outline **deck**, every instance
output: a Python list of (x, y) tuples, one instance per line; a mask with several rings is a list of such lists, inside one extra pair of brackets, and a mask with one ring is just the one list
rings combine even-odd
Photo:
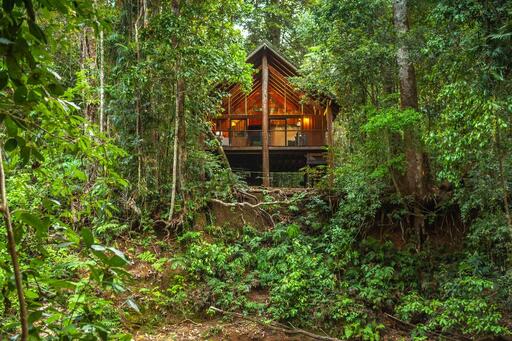
[[(325, 152), (327, 147), (326, 144), (322, 146), (269, 146), (269, 151), (274, 151), (279, 152), (277, 151), (298, 152)], [(262, 146), (223, 146), (224, 151), (227, 153), (234, 153), (232, 152), (249, 153), (254, 152), (259, 154), (262, 150)]]

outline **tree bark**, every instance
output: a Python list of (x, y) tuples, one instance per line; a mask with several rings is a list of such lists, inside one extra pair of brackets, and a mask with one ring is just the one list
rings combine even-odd
[[(140, 89), (138, 84), (136, 81), (135, 88), (135, 101), (136, 123), (137, 150), (137, 192), (139, 193), (141, 189), (142, 177), (142, 167), (143, 163), (142, 146), (142, 129), (141, 108)], [(138, 27), (142, 14), (141, 8), (139, 11), (137, 18), (134, 23), (134, 31), (135, 49), (136, 59), (137, 65), (140, 61), (140, 55), (139, 32), (139, 27)]]
[(175, 205), (177, 189), (177, 183), (178, 161), (178, 146), (179, 140), (178, 136), (179, 128), (179, 116), (180, 110), (178, 110), (179, 104), (178, 86), (176, 86), (176, 102), (175, 123), (174, 132), (173, 155), (172, 179), (171, 192), (171, 200), (168, 218), (168, 221), (171, 222), (174, 214)]
[[(184, 149), (185, 140), (184, 95), (184, 81), (181, 74), (179, 55), (176, 60), (175, 71), (176, 82), (175, 89), (175, 123), (174, 134), (173, 157), (172, 178), (171, 197), (171, 201), (168, 220), (171, 221), (173, 217), (175, 208), (176, 198), (178, 190), (178, 185), (183, 185), (182, 167), (183, 159), (180, 157), (186, 157)], [(172, 5), (172, 9), (177, 19), (180, 15), (180, 0), (173, 0)], [(177, 37), (173, 37), (173, 47), (178, 51), (179, 45)]]
[(104, 121), (105, 123), (104, 110), (104, 53), (104, 32), (101, 27), (99, 34), (99, 79), (100, 83), (99, 86), (99, 99), (100, 103), (99, 114), (99, 123), (100, 133), (105, 131)]
[(22, 278), (19, 263), (11, 217), (7, 199), (5, 173), (3, 163), (3, 148), (0, 144), (0, 189), (1, 203), (0, 209), (3, 215), (7, 233), (7, 244), (12, 263), (19, 305), (21, 327), (22, 331), (21, 340), (24, 341), (28, 339), (28, 313), (23, 288)]
[[(421, 205), (421, 202), (425, 199), (428, 175), (425, 166), (426, 160), (422, 150), (418, 135), (414, 127), (408, 127), (404, 133), (405, 152), (406, 162), (406, 189), (405, 193), (413, 197), (414, 226), (417, 236), (417, 247), (421, 248), (425, 220)], [(403, 38), (409, 31), (407, 0), (393, 0), (393, 6), (394, 24), (399, 40), (396, 58), (397, 60), (400, 85), (400, 103), (401, 109), (413, 109), (417, 111), (419, 109), (416, 78), (414, 66), (411, 61), (408, 48)]]
[(270, 4), (273, 8), (268, 15), (267, 19), (268, 31), (269, 39), (272, 45), (278, 48), (282, 47), (281, 46), (281, 28), (280, 26), (282, 19), (277, 16), (277, 15), (273, 13), (275, 9), (279, 4), (279, 0), (271, 0), (271, 4)]
[(186, 173), (187, 151), (186, 146), (186, 123), (185, 100), (185, 81), (180, 75), (177, 82), (177, 99), (176, 108), (179, 112), (178, 119), (178, 141), (179, 139), (178, 148), (179, 163), (178, 166), (178, 183), (180, 192), (184, 188)]
[(504, 211), (507, 221), (512, 236), (512, 219), (509, 206), (509, 190), (508, 186), (507, 179), (505, 172), (504, 161), (507, 154), (502, 151), (501, 138), (501, 133), (497, 123), (495, 123), (495, 144), (496, 154), (498, 161), (499, 180), (502, 188), (503, 194), (502, 193), (503, 199)]
[[(97, 51), (97, 45), (96, 36), (91, 28), (86, 26), (80, 33), (80, 63), (81, 71), (85, 71), (86, 75), (96, 74), (98, 69), (97, 62), (98, 64)], [(82, 92), (82, 95), (84, 103), (84, 114), (86, 119), (90, 122), (94, 122), (96, 114), (96, 107), (90, 101), (87, 97), (85, 92)], [(97, 84), (93, 83), (92, 86), (97, 86)], [(87, 82), (90, 82), (89, 78)]]

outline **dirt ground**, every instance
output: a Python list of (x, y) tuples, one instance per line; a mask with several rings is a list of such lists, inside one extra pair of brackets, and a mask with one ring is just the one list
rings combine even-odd
[(236, 320), (229, 322), (225, 322), (221, 320), (214, 320), (203, 322), (197, 322), (190, 320), (184, 320), (175, 324), (162, 327), (154, 333), (139, 332), (134, 335), (134, 339), (138, 341), (190, 341), (194, 340), (229, 341), (251, 341), (255, 340), (274, 341), (298, 341), (300, 340), (309, 341), (314, 339), (301, 335), (287, 335), (283, 333), (267, 329), (262, 326), (252, 322), (243, 320)]
[[(229, 321), (219, 318), (215, 318), (207, 321), (194, 321), (190, 319), (185, 319), (181, 321), (158, 327), (156, 331), (143, 331), (133, 332), (135, 341), (187, 341), (198, 340), (221, 341), (312, 341), (318, 339), (299, 334), (290, 334), (270, 329), (260, 324), (254, 322), (239, 318)], [(392, 340), (410, 340), (409, 333), (406, 332), (389, 323), (385, 323), (386, 327), (381, 336), (381, 340), (385, 341)], [(320, 332), (318, 335), (323, 336)]]

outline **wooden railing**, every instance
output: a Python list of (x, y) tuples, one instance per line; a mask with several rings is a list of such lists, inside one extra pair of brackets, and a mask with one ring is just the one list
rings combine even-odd
[[(273, 130), (269, 131), (269, 146), (274, 147), (295, 147), (318, 146), (322, 146), (326, 145), (326, 131), (318, 129), (314, 130), (286, 129), (288, 130)], [(262, 130), (251, 130), (235, 131), (214, 131), (223, 146), (238, 147), (255, 147), (262, 146)]]

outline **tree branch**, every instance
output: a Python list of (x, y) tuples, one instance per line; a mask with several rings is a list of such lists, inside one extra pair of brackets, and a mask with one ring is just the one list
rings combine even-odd
[(282, 332), (288, 334), (299, 334), (304, 335), (317, 340), (332, 341), (341, 341), (340, 339), (328, 336), (319, 335), (306, 331), (302, 329), (294, 328), (293, 329), (285, 327), (284, 325), (275, 322), (265, 323), (265, 322), (253, 317), (241, 315), (240, 313), (225, 311), (215, 307), (211, 306), (210, 309), (217, 312), (227, 315), (235, 316), (258, 324), (263, 326), (267, 328)]
[(20, 319), (22, 332), (21, 337), (21, 341), (26, 341), (28, 338), (28, 313), (23, 288), (22, 278), (19, 263), (11, 217), (7, 200), (5, 174), (3, 163), (3, 143), (0, 146), (0, 186), (1, 212), (3, 216), (6, 227), (7, 237), (7, 243), (8, 251), (10, 255), (12, 263), (18, 299), (19, 301)]

